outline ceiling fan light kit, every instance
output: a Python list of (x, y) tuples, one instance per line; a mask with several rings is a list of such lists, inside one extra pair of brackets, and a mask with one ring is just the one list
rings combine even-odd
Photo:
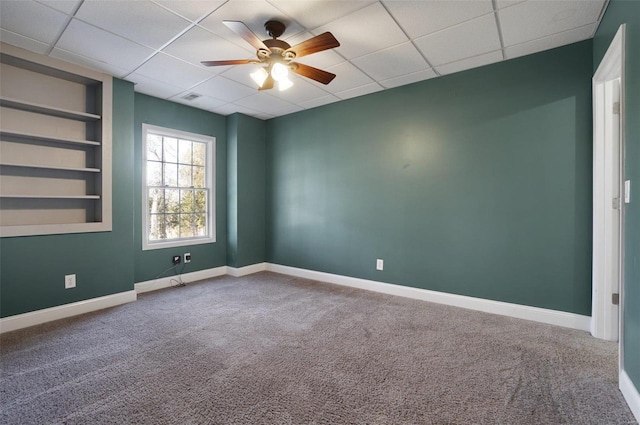
[(220, 66), (250, 64), (264, 64), (265, 66), (250, 74), (251, 78), (258, 86), (260, 90), (267, 90), (273, 88), (277, 83), (279, 91), (286, 90), (294, 85), (289, 78), (289, 71), (324, 84), (328, 84), (334, 79), (336, 75), (323, 70), (293, 61), (298, 58), (340, 46), (340, 44), (330, 32), (326, 32), (291, 47), (288, 43), (276, 38), (283, 34), (286, 27), (282, 22), (271, 20), (265, 23), (265, 28), (272, 39), (261, 40), (241, 21), (222, 21), (225, 25), (252, 45), (256, 50), (257, 59), (222, 60), (216, 61), (201, 61), (204, 66)]

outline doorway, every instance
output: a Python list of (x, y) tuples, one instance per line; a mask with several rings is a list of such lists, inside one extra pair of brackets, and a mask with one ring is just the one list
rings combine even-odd
[(591, 334), (598, 338), (620, 342), (620, 361), (622, 366), (622, 348), (621, 327), (623, 299), (623, 220), (623, 199), (622, 183), (624, 171), (624, 57), (625, 25), (621, 25), (593, 78), (594, 135), (593, 168), (593, 248), (592, 311)]

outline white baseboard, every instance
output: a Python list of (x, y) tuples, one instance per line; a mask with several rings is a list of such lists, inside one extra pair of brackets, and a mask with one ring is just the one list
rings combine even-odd
[[(571, 313), (477, 298), (428, 290), (338, 275), (268, 263), (259, 263), (239, 268), (235, 268), (224, 266), (182, 274), (183, 281), (190, 282), (229, 274), (235, 278), (263, 271), (268, 271), (335, 284), (427, 301), (549, 324), (586, 331), (590, 329), (591, 317)], [(136, 294), (152, 291), (172, 286), (175, 275), (153, 280), (135, 283), (133, 291), (93, 299), (0, 319), (0, 333), (18, 329), (100, 309), (136, 300)]]
[[(152, 280), (135, 283), (134, 286), (135, 290), (138, 294), (165, 288), (175, 286), (175, 282), (171, 282), (177, 278), (176, 276), (168, 276)], [(204, 279), (221, 276), (227, 274), (227, 266), (221, 266), (219, 267), (186, 273), (180, 275), (183, 282), (187, 283)]]
[(0, 319), (0, 333), (8, 332), (52, 321), (70, 317), (135, 301), (137, 297), (136, 291), (132, 290), (111, 295), (104, 296), (35, 311), (7, 317)]
[(585, 331), (589, 332), (591, 317), (572, 313), (528, 306), (477, 298), (422, 289), (332, 274), (280, 265), (267, 263), (266, 270), (278, 273), (367, 290), (443, 304), (490, 313), (549, 324)]
[(266, 269), (266, 263), (258, 263), (239, 268), (235, 268), (227, 266), (227, 274), (236, 277), (240, 277), (267, 270)]
[(621, 370), (619, 374), (619, 388), (623, 395), (630, 409), (634, 415), (636, 420), (640, 423), (640, 393), (627, 374), (624, 370)]

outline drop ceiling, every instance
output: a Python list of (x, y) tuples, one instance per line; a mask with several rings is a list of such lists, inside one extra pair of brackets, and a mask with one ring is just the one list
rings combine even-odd
[[(592, 38), (609, 0), (426, 0), (420, 1), (272, 0), (0, 0), (0, 41), (25, 49), (95, 69), (134, 83), (137, 92), (225, 115), (238, 112), (264, 119), (280, 116), (334, 102), (522, 56)], [(338, 74), (332, 83), (325, 85), (294, 75), (292, 88), (281, 92), (276, 89), (259, 92), (249, 75), (257, 65), (205, 67), (199, 61), (254, 58), (255, 50), (223, 24), (222, 20), (241, 20), (262, 39), (269, 38), (262, 25), (275, 17), (288, 26), (281, 38), (293, 45), (326, 31), (331, 31), (341, 44), (339, 48), (304, 57), (298, 61)], [(190, 101), (182, 98), (194, 93), (202, 96)]]

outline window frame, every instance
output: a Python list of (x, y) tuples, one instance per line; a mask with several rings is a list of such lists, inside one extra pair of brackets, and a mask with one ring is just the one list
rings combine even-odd
[[(216, 144), (216, 137), (209, 136), (148, 124), (142, 124), (142, 164), (141, 168), (142, 206), (142, 251), (196, 245), (216, 242), (215, 186)], [(165, 137), (169, 137), (203, 143), (206, 145), (205, 160), (205, 186), (208, 190), (207, 205), (207, 235), (155, 241), (149, 240), (149, 212), (148, 208), (149, 192), (147, 182), (147, 137), (149, 133)], [(165, 164), (164, 157), (161, 163)]]

